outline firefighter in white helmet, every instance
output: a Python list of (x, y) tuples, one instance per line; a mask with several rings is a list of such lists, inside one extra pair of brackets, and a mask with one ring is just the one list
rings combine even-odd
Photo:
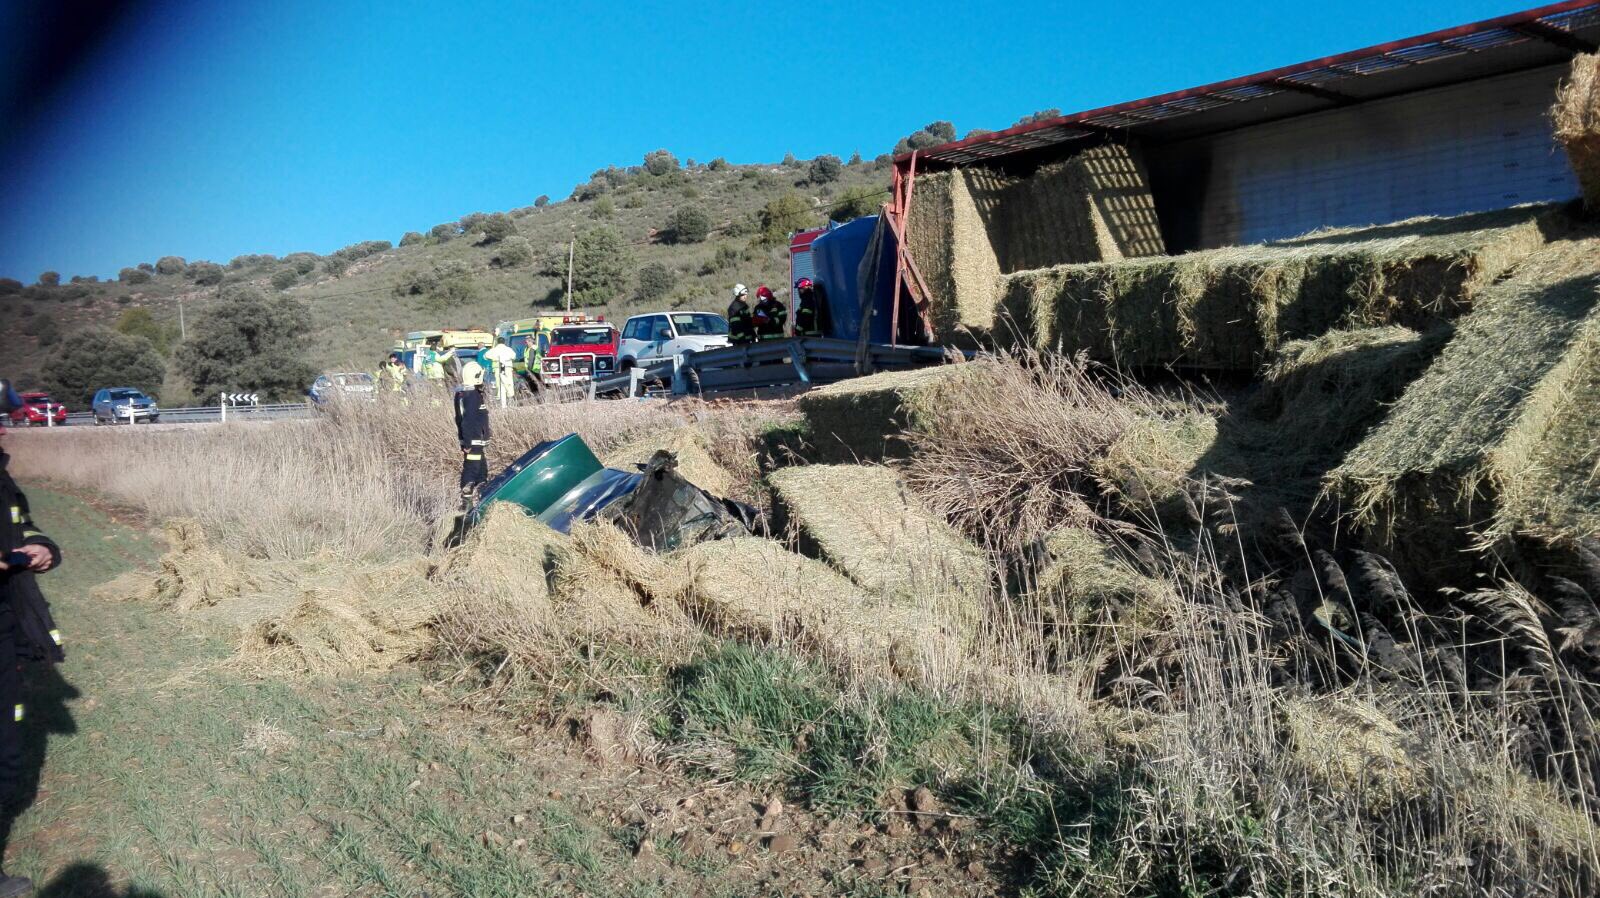
[(461, 383), (454, 395), (454, 414), (459, 444), (463, 457), (460, 484), (463, 507), (469, 506), (476, 496), (477, 489), (487, 480), (486, 450), (490, 437), (488, 409), (484, 399), (484, 369), (475, 359), (469, 359), (462, 364)]
[(733, 298), (728, 309), (729, 337), (733, 345), (755, 343), (756, 336), (751, 307), (747, 302), (748, 288), (741, 283), (733, 287)]

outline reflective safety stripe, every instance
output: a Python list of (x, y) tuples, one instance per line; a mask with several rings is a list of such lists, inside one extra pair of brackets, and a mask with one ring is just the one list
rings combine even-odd
[(471, 445), (476, 446), (485, 446), (488, 442), (485, 440), (470, 440)]
[(56, 645), (59, 646), (63, 644), (61, 633), (58, 629), (53, 629), (48, 633)]
[(470, 453), (466, 455), (466, 460), (470, 461), (474, 461), (481, 460), (484, 456), (480, 453)]
[(27, 539), (35, 537), (43, 537), (42, 533), (38, 531), (29, 529), (23, 531), (23, 538)]
[(23, 721), (25, 716), (25, 708), (23, 704), (17, 703), (14, 707), (14, 722), (19, 723)]
[(22, 521), (22, 515), (20, 506), (14, 506), (16, 505), (10, 507), (11, 522), (15, 524), (20, 524)]

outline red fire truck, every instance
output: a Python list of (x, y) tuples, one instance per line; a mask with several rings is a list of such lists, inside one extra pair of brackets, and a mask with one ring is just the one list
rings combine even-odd
[(539, 378), (544, 386), (557, 386), (587, 382), (593, 376), (605, 376), (616, 372), (619, 334), (614, 325), (601, 319), (582, 323), (564, 324), (548, 330), (548, 346), (539, 362)]

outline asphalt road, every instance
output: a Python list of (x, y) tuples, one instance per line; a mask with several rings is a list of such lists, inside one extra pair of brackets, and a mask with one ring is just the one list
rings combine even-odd
[[(278, 405), (243, 406), (227, 409), (228, 420), (248, 421), (272, 420), (309, 417), (313, 412), (308, 403), (293, 403)], [(219, 423), (222, 419), (219, 407), (205, 407), (161, 409), (156, 425), (187, 423)], [(66, 415), (66, 426), (79, 426), (92, 425), (94, 421), (92, 412), (79, 412)]]

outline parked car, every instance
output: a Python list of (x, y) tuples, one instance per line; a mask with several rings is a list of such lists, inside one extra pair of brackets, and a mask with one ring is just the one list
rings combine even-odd
[(705, 312), (672, 312), (632, 316), (625, 322), (619, 352), (619, 370), (650, 364), (692, 352), (730, 346), (728, 322), (722, 316)]
[(375, 397), (375, 383), (373, 374), (362, 372), (339, 373), (323, 374), (315, 379), (307, 391), (307, 395), (314, 404), (320, 405), (337, 396), (346, 399), (370, 399)]
[(114, 387), (100, 389), (95, 395), (91, 406), (95, 424), (115, 424), (119, 422), (131, 424), (140, 422), (155, 423), (159, 418), (159, 409), (155, 401), (137, 389), (128, 387)]
[(65, 406), (54, 402), (46, 392), (24, 392), (19, 395), (24, 404), (10, 412), (11, 424), (19, 426), (44, 426), (48, 424), (65, 425), (67, 410)]

